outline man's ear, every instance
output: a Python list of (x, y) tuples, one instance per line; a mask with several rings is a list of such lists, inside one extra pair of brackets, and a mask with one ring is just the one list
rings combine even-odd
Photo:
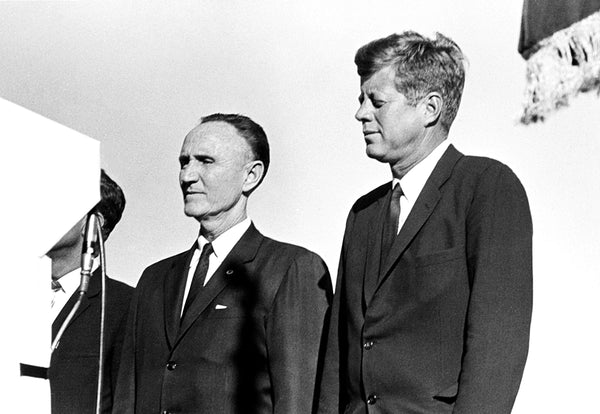
[(428, 127), (434, 125), (439, 121), (443, 107), (444, 102), (442, 96), (437, 92), (430, 92), (423, 98), (422, 103), (423, 106), (425, 126)]
[(264, 174), (264, 165), (262, 161), (258, 160), (250, 161), (246, 166), (246, 177), (241, 190), (245, 193), (250, 193), (257, 187), (261, 180)]
[(105, 219), (103, 215), (98, 211), (95, 212), (95, 213), (98, 219), (99, 224), (102, 232), (103, 232), (105, 221)]

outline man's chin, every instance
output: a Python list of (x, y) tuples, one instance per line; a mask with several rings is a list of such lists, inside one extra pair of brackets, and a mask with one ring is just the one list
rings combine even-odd
[(386, 153), (381, 153), (367, 146), (366, 149), (366, 155), (370, 158), (374, 159), (380, 162), (384, 163), (386, 162), (385, 157)]
[(205, 212), (197, 209), (192, 208), (184, 207), (184, 213), (186, 216), (194, 218), (200, 221), (205, 215)]

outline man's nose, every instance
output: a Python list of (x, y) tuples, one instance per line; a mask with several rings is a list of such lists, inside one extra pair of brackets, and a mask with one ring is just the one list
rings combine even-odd
[(180, 170), (180, 180), (182, 183), (186, 183), (195, 182), (199, 180), (199, 174), (197, 170), (193, 168), (189, 167), (185, 167)]
[(364, 101), (359, 107), (356, 113), (355, 114), (355, 119), (359, 121), (359, 122), (363, 122), (368, 121), (372, 119), (372, 115), (371, 112), (367, 106), (367, 105)]

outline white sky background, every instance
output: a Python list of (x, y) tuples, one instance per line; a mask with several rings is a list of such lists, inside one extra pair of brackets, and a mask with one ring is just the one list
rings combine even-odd
[[(371, 40), (410, 28), (430, 35), (437, 30), (455, 39), (470, 60), (462, 106), (451, 132), (451, 139), (461, 152), (498, 158), (513, 168), (528, 190), (534, 222), (535, 303), (530, 356), (514, 413), (542, 413), (589, 412), (597, 408), (596, 396), (599, 384), (600, 247), (598, 202), (600, 198), (600, 100), (594, 96), (582, 96), (543, 125), (517, 126), (524, 87), (525, 64), (516, 51), (522, 2), (444, 1), (265, 1), (259, 2), (214, 0), (164, 3), (140, 1), (135, 4), (116, 2), (0, 2), (0, 95), (102, 142), (102, 165), (123, 188), (127, 198), (125, 215), (108, 242), (108, 274), (134, 285), (146, 265), (190, 247), (198, 231), (197, 222), (184, 216), (178, 182), (178, 154), (183, 138), (201, 116), (214, 112), (239, 112), (250, 116), (265, 128), (271, 144), (272, 163), (265, 182), (251, 198), (250, 213), (258, 228), (268, 236), (308, 247), (320, 254), (335, 273), (347, 211), (356, 198), (390, 178), (387, 167), (365, 157), (360, 124), (354, 120), (360, 84), (352, 61), (357, 48)], [(15, 154), (28, 169), (27, 146), (15, 141)], [(41, 175), (39, 181), (22, 185), (53, 185)]]

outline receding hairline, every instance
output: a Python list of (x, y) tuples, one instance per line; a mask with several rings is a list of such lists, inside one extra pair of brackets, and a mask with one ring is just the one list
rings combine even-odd
[(233, 135), (237, 136), (243, 144), (243, 149), (247, 159), (252, 160), (260, 161), (256, 156), (253, 149), (251, 145), (248, 141), (240, 132), (235, 126), (230, 123), (226, 121), (220, 120), (209, 120), (207, 121), (201, 121), (197, 124), (186, 134), (182, 148), (183, 150), (183, 146), (190, 136), (199, 129), (204, 126), (208, 127), (210, 124), (217, 125), (224, 125), (233, 131)]

